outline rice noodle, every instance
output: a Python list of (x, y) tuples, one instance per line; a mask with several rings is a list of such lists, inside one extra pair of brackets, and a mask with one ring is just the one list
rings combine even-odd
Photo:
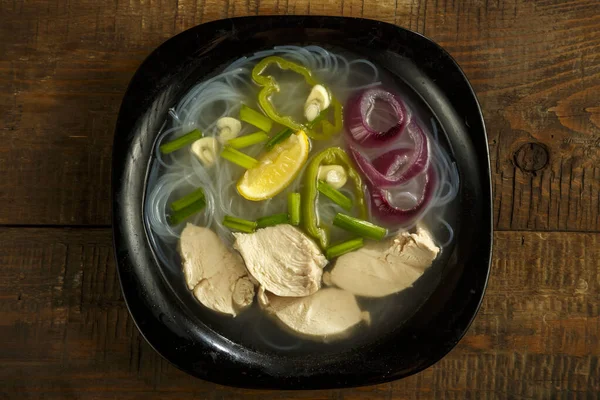
[[(381, 84), (378, 68), (369, 60), (359, 59), (350, 61), (342, 55), (330, 52), (318, 46), (280, 46), (235, 60), (221, 73), (199, 83), (190, 89), (168, 113), (171, 118), (158, 134), (155, 145), (153, 171), (148, 186), (150, 190), (146, 198), (145, 209), (147, 224), (157, 241), (172, 242), (177, 240), (184, 225), (170, 226), (168, 222), (169, 203), (200, 186), (205, 190), (206, 206), (203, 211), (190, 218), (191, 222), (210, 227), (215, 230), (222, 239), (231, 245), (232, 239), (230, 231), (222, 225), (224, 215), (231, 215), (248, 219), (252, 219), (287, 211), (287, 193), (301, 191), (302, 179), (297, 179), (275, 198), (262, 202), (257, 206), (237, 195), (235, 183), (244, 170), (218, 157), (211, 169), (205, 168), (187, 148), (163, 156), (159, 149), (161, 144), (181, 136), (194, 129), (199, 129), (206, 136), (216, 136), (216, 121), (223, 116), (236, 117), (242, 103), (258, 109), (256, 94), (257, 86), (253, 83), (250, 74), (253, 65), (262, 58), (277, 55), (301, 64), (313, 71), (318, 80), (328, 85), (342, 102), (351, 92)], [(433, 199), (424, 214), (434, 207), (442, 207), (454, 199), (458, 191), (458, 171), (447, 155), (437, 144), (438, 128), (432, 119), (431, 147), (432, 158), (436, 172), (440, 178)], [(286, 83), (286, 88), (272, 99), (282, 113), (292, 113), (302, 109), (304, 98), (298, 94), (303, 88), (304, 82)], [(330, 202), (325, 201), (319, 206), (320, 218), (329, 224), (337, 212), (345, 212), (340, 207)], [(410, 201), (416, 197), (410, 190), (397, 194), (396, 201), (403, 202)], [(336, 137), (327, 143), (313, 142), (313, 150), (324, 146), (341, 145), (341, 139)], [(243, 150), (250, 156), (259, 157), (263, 145), (255, 145)], [(241, 134), (246, 134), (257, 129), (244, 123)], [(394, 143), (399, 149), (411, 145), (406, 143)], [(353, 198), (353, 192), (343, 190), (347, 196)], [(452, 227), (446, 223), (446, 227), (453, 237)], [(161, 253), (160, 258), (169, 259), (169, 255)]]
[[(200, 130), (206, 138), (217, 136), (216, 121), (225, 116), (238, 118), (241, 104), (260, 110), (256, 97), (258, 87), (251, 78), (252, 67), (262, 58), (277, 55), (300, 64), (310, 69), (317, 80), (327, 86), (342, 104), (356, 91), (381, 85), (382, 81), (377, 66), (367, 59), (350, 59), (317, 46), (289, 46), (277, 47), (240, 58), (232, 62), (220, 73), (193, 86), (168, 112), (168, 118), (156, 136), (144, 205), (144, 219), (151, 245), (160, 264), (174, 273), (180, 273), (181, 262), (177, 249), (177, 243), (186, 221), (210, 228), (231, 248), (233, 240), (232, 232), (222, 224), (226, 215), (252, 220), (275, 214), (287, 212), (288, 193), (303, 191), (304, 179), (296, 179), (277, 196), (261, 202), (252, 202), (241, 197), (237, 192), (236, 183), (245, 169), (217, 156), (212, 167), (206, 168), (191, 151), (191, 145), (166, 155), (160, 153), (160, 145), (182, 136), (194, 129)], [(459, 189), (459, 176), (457, 167), (437, 140), (442, 133), (433, 117), (429, 128), (421, 124), (430, 146), (430, 161), (438, 179), (430, 202), (424, 209), (419, 219), (406, 226), (396, 227), (388, 235), (414, 228), (417, 222), (423, 223), (431, 229), (437, 243), (444, 249), (453, 242), (455, 234), (452, 217), (443, 211), (457, 196)], [(270, 98), (280, 114), (303, 117), (303, 108), (307, 93), (310, 89), (302, 79), (294, 80), (281, 79), (281, 91)], [(197, 189), (203, 188), (206, 204), (204, 209), (176, 226), (169, 225), (170, 203)], [(283, 352), (296, 351), (304, 346), (303, 340), (274, 337), (271, 326), (260, 319), (251, 320), (256, 339), (267, 347)], [(317, 216), (319, 224), (330, 227), (331, 242), (350, 239), (353, 235), (331, 224), (336, 214), (349, 212), (325, 196), (318, 195)], [(404, 207), (415, 204), (422, 182), (417, 177), (390, 191), (391, 203)], [(365, 154), (370, 158), (376, 158), (387, 151), (405, 149), (412, 150), (416, 147), (411, 140), (400, 138), (384, 148), (367, 150)], [(312, 141), (310, 157), (329, 147), (336, 146), (345, 147), (344, 135), (339, 134), (325, 141)], [(245, 154), (257, 159), (264, 150), (264, 142), (242, 149)], [(255, 132), (259, 129), (243, 122), (240, 136)], [(339, 191), (356, 203), (354, 191), (347, 185)], [(385, 123), (388, 118), (384, 109), (381, 115), (375, 115)], [(371, 201), (367, 201), (369, 215), (373, 217)], [(275, 125), (269, 136), (283, 128)], [(408, 109), (407, 118), (417, 118)], [(298, 175), (302, 178), (307, 162)]]

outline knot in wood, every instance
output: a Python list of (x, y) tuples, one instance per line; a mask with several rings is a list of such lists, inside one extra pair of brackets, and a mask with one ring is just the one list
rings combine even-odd
[(530, 142), (522, 145), (514, 154), (514, 165), (525, 172), (533, 173), (542, 169), (548, 164), (549, 156), (547, 148), (540, 143)]

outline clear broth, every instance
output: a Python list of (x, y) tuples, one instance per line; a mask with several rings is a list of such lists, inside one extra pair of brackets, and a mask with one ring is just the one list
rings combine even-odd
[[(261, 309), (255, 299), (253, 305), (235, 317), (225, 316), (209, 310), (197, 302), (186, 286), (181, 268), (181, 260), (177, 252), (177, 241), (164, 239), (154, 234), (147, 221), (147, 232), (153, 244), (162, 273), (182, 302), (192, 309), (201, 321), (215, 331), (232, 341), (256, 351), (281, 354), (336, 353), (368, 344), (401, 327), (424, 303), (439, 283), (444, 267), (453, 251), (454, 241), (446, 245), (431, 267), (416, 281), (412, 287), (390, 296), (379, 298), (356, 298), (362, 311), (369, 311), (371, 315), (371, 325), (361, 324), (354, 328), (346, 337), (322, 342), (300, 337), (287, 331)], [(379, 79), (387, 90), (399, 93), (409, 109), (432, 140), (437, 140), (442, 149), (448, 152), (452, 161), (452, 152), (445, 134), (426, 105), (415, 91), (403, 82), (402, 77), (393, 75), (378, 66)], [(438, 219), (444, 219), (456, 233), (459, 228), (455, 210), (459, 202), (459, 195), (442, 208), (430, 210), (420, 222), (429, 229), (438, 243), (447, 242), (449, 231)], [(345, 134), (341, 132), (331, 140), (324, 142), (312, 141), (311, 156), (324, 148), (338, 145), (343, 147)], [(166, 169), (153, 157), (151, 164), (147, 188), (152, 189)], [(253, 210), (262, 205), (244, 200), (235, 192), (235, 184), (225, 192), (225, 196), (235, 196), (241, 207)], [(284, 212), (286, 207), (279, 203), (268, 209), (267, 215)], [(350, 93), (339, 93), (334, 85), (330, 88), (343, 105)], [(342, 54), (349, 60), (360, 59), (355, 55), (344, 50), (335, 49), (335, 53)], [(344, 239), (344, 233), (334, 228), (332, 232), (333, 239)], [(185, 187), (171, 194), (170, 202), (185, 193)], [(232, 167), (234, 182), (243, 172), (242, 168)], [(215, 103), (214, 115), (221, 115), (224, 111)], [(302, 88), (299, 93), (306, 96), (308, 88)], [(170, 119), (165, 122), (165, 129), (169, 128), (172, 123)], [(334, 261), (324, 269), (328, 271), (333, 267)], [(257, 156), (260, 146), (256, 150), (250, 155)], [(272, 128), (271, 135), (279, 130)], [(278, 196), (285, 196), (286, 191)]]

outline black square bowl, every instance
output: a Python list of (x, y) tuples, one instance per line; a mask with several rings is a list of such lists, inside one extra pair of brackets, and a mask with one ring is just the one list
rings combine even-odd
[[(123, 292), (130, 312), (141, 333), (154, 349), (177, 367), (197, 377), (226, 385), (254, 388), (307, 389), (359, 386), (395, 380), (418, 372), (434, 364), (450, 351), (465, 333), (479, 308), (487, 282), (490, 266), (492, 238), (492, 208), (489, 158), (486, 134), (482, 114), (473, 90), (455, 61), (440, 47), (423, 36), (390, 24), (364, 19), (332, 17), (270, 16), (240, 18), (215, 21), (189, 29), (161, 45), (147, 58), (134, 75), (124, 97), (117, 121), (113, 157), (113, 224), (116, 259)], [(461, 182), (457, 209), (459, 224), (453, 251), (442, 271), (440, 281), (435, 290), (413, 316), (390, 334), (365, 345), (336, 353), (295, 355), (259, 352), (232, 341), (212, 329), (181, 297), (161, 272), (148, 238), (142, 214), (148, 171), (154, 142), (168, 111), (192, 85), (241, 56), (285, 44), (337, 46), (374, 61), (417, 93), (437, 120), (449, 143), (458, 167)]]

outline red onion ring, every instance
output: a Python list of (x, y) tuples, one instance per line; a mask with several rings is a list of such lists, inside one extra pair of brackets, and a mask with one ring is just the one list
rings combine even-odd
[(436, 184), (437, 177), (433, 167), (430, 165), (425, 174), (425, 182), (421, 196), (413, 207), (406, 209), (397, 208), (391, 205), (387, 197), (387, 192), (380, 188), (373, 186), (370, 187), (371, 198), (374, 212), (382, 222), (389, 223), (407, 225), (413, 222), (422, 212), (432, 199)]
[[(427, 138), (419, 126), (412, 122), (406, 129), (414, 140), (415, 146), (415, 150), (399, 149), (388, 151), (371, 162), (364, 156), (354, 146), (349, 146), (350, 152), (359, 168), (371, 183), (375, 186), (381, 188), (389, 188), (404, 183), (420, 174), (426, 169), (429, 164), (429, 151)], [(412, 156), (408, 155), (412, 152)]]
[[(368, 148), (379, 147), (388, 145), (405, 133), (409, 135), (414, 144), (414, 149), (399, 149), (391, 150), (373, 160), (367, 159), (353, 144), (349, 145), (349, 151), (358, 166), (369, 182), (373, 211), (384, 222), (407, 225), (418, 217), (430, 202), (433, 196), (436, 184), (436, 174), (429, 162), (429, 147), (428, 138), (417, 123), (409, 121), (404, 104), (397, 95), (391, 93), (381, 88), (371, 88), (363, 91), (348, 101), (345, 110), (345, 119), (348, 133), (353, 143)], [(387, 197), (388, 192), (385, 190), (407, 182), (422, 174), (424, 174), (424, 183), (420, 197), (414, 206), (407, 209), (397, 208), (391, 205)], [(375, 106), (375, 100), (381, 100), (387, 103), (394, 111), (396, 119), (396, 124), (384, 132), (373, 129), (368, 123), (369, 117)]]
[[(360, 92), (355, 96), (349, 99), (346, 105), (344, 114), (346, 126), (350, 135), (355, 142), (366, 147), (378, 147), (385, 146), (403, 131), (405, 127), (407, 119), (406, 111), (403, 102), (398, 96), (387, 91), (381, 88), (370, 88)], [(369, 117), (375, 105), (375, 100), (381, 100), (387, 103), (394, 111), (396, 118), (396, 124), (386, 131), (378, 131), (372, 128), (368, 122)]]

